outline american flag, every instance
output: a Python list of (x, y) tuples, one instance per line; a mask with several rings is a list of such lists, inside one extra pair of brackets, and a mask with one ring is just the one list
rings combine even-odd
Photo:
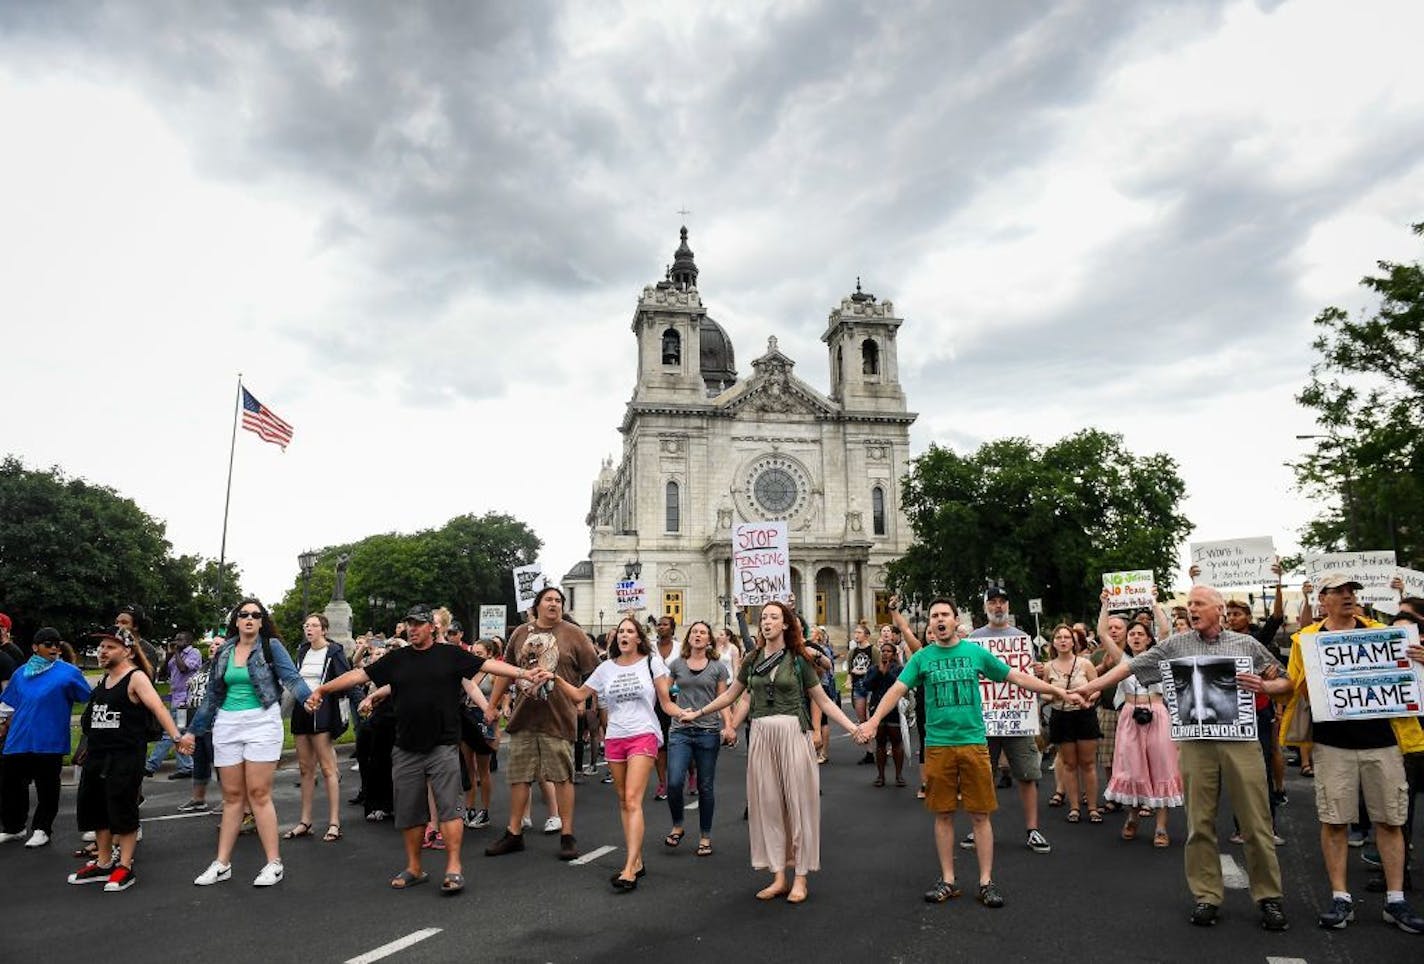
[(265, 441), (278, 445), (284, 450), (293, 437), (292, 427), (259, 402), (247, 389), (242, 388), (242, 427), (255, 433)]

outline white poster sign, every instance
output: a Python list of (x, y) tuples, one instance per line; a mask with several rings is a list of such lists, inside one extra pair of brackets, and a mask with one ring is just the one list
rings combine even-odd
[(1399, 611), (1399, 596), (1417, 598), (1424, 597), (1424, 571), (1400, 567), (1397, 571), (1397, 575), (1403, 584), (1403, 591), (1399, 594), (1391, 593), (1391, 599), (1379, 601), (1374, 604), (1376, 609), (1389, 615), (1396, 615)]
[(1191, 564), (1199, 567), (1198, 583), (1219, 588), (1266, 585), (1274, 585), (1278, 579), (1271, 569), (1277, 558), (1272, 538), (1266, 536), (1207, 542), (1194, 542), (1189, 544)]
[(1356, 594), (1359, 603), (1377, 607), (1390, 607), (1396, 605), (1399, 594), (1388, 586), (1398, 573), (1394, 552), (1390, 550), (1368, 551), (1325, 553), (1307, 553), (1304, 558), (1305, 579), (1317, 585), (1325, 573), (1333, 571), (1343, 572), (1350, 578), (1361, 583), (1363, 589)]
[(647, 589), (640, 581), (632, 580), (623, 580), (615, 583), (615, 611), (621, 613), (636, 610), (643, 610), (647, 608)]
[(788, 523), (784, 520), (736, 523), (732, 536), (732, 579), (737, 604), (745, 606), (760, 606), (772, 601), (787, 601), (791, 593)]
[(1406, 648), (1419, 640), (1417, 627), (1408, 625), (1358, 630), (1304, 634), (1300, 637), (1313, 719), (1318, 720), (1341, 721), (1416, 716), (1424, 711), (1424, 668), (1407, 657)]
[(1200, 740), (1253, 741), (1257, 739), (1257, 722), (1253, 694), (1238, 685), (1236, 674), (1253, 672), (1250, 656), (1194, 656), (1160, 661), (1161, 682), (1165, 707), (1171, 720), (1173, 741)]
[[(980, 678), (982, 708), (987, 735), (991, 737), (1037, 735), (1039, 730), (1038, 698), (1034, 693), (1007, 682), (999, 683)], [(977, 638), (973, 640), (1013, 668), (1032, 676), (1035, 659), (1033, 641), (1026, 635)]]
[(534, 604), (537, 593), (545, 586), (545, 579), (541, 565), (536, 563), (512, 569), (513, 575), (516, 599), (518, 609), (522, 612), (529, 610)]
[(478, 612), (478, 639), (489, 639), (496, 636), (504, 638), (507, 628), (507, 605), (480, 605)]
[(1028, 600), (1028, 610), (1031, 615), (1041, 615), (1043, 611), (1043, 604), (1041, 598), (1033, 598)]
[(1155, 579), (1152, 570), (1133, 570), (1102, 574), (1103, 586), (1109, 593), (1108, 605), (1110, 610), (1133, 610), (1152, 607), (1156, 600), (1154, 591)]

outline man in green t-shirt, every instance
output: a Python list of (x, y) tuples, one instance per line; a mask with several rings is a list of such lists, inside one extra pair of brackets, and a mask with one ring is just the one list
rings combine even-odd
[(970, 813), (979, 869), (978, 901), (991, 908), (1003, 907), (1004, 898), (992, 878), (993, 834), (988, 815), (998, 807), (990, 764), (980, 696), (979, 677), (1011, 684), (1063, 700), (1067, 692), (1010, 667), (979, 644), (960, 638), (957, 607), (948, 599), (936, 599), (930, 606), (927, 632), (930, 642), (912, 656), (871, 717), (855, 729), (855, 740), (868, 743), (882, 720), (906, 693), (923, 683), (926, 701), (921, 710), (926, 722), (925, 757), (922, 771), (926, 789), (925, 805), (935, 816), (935, 842), (942, 875), (924, 895), (927, 902), (939, 903), (962, 894), (955, 882), (953, 863), (955, 838), (954, 815), (961, 805)]

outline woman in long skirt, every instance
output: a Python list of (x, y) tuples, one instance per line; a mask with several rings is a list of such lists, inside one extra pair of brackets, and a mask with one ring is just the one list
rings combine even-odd
[[(1139, 818), (1155, 812), (1156, 826), (1153, 845), (1163, 849), (1171, 844), (1167, 829), (1167, 808), (1183, 806), (1184, 798), (1177, 749), (1171, 738), (1171, 724), (1163, 703), (1160, 683), (1145, 687), (1130, 675), (1117, 687), (1123, 703), (1120, 713), (1112, 776), (1105, 792), (1107, 798), (1125, 805), (1128, 816), (1120, 834), (1125, 841), (1136, 838)], [(1146, 626), (1135, 623), (1127, 630), (1127, 646), (1133, 657), (1149, 649), (1155, 642)]]

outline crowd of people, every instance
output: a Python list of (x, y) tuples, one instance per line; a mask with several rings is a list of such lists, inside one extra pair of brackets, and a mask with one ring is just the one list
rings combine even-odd
[[(1283, 639), (1282, 593), (1264, 624), (1252, 623), (1250, 607), (1198, 583), (1180, 611), (1113, 612), (1107, 591), (1095, 624), (1057, 624), (1029, 664), (1012, 667), (995, 653), (993, 641), (1017, 636), (1007, 591), (988, 589), (979, 628), (949, 599), (933, 600), (921, 640), (892, 599), (889, 624), (856, 626), (840, 652), (824, 627), (809, 625), (791, 600), (761, 606), (754, 633), (738, 611), (735, 629), (698, 620), (679, 630), (670, 615), (647, 624), (628, 612), (604, 636), (591, 635), (565, 614), (563, 591), (547, 585), (509, 638), (467, 640), (448, 610), (415, 605), (392, 636), (362, 636), (348, 659), (321, 613), (306, 617), (294, 658), (260, 599), (246, 598), (233, 607), (225, 631), (202, 644), (180, 632), (162, 653), (141, 637), (142, 609), (128, 606), (88, 638), (102, 675), (91, 684), (57, 630), (40, 628), (25, 655), (0, 613), (0, 841), (47, 847), (55, 834), (64, 757), (80, 768), (75, 820), (86, 841), (86, 861), (68, 880), (117, 892), (134, 886), (143, 783), (177, 754), (171, 779), (191, 780), (191, 798), (179, 811), (204, 812), (214, 769), (222, 795), (216, 851), (193, 884), (211, 886), (232, 879), (234, 852), (244, 831), (256, 833), (264, 859), (253, 885), (282, 882), (281, 842), (309, 836), (334, 845), (344, 839), (336, 740), (353, 727), (365, 819), (395, 823), (406, 861), (388, 884), (399, 891), (427, 883), (426, 855), (443, 851), (442, 894), (464, 891), (463, 831), (491, 826), (495, 772), (508, 784), (506, 824), (483, 853), (502, 858), (525, 850), (536, 783), (549, 813), (543, 830), (558, 835), (558, 859), (577, 860), (576, 783), (606, 764), (624, 835), (624, 863), (609, 881), (617, 894), (634, 892), (644, 878), (648, 791), (668, 808), (665, 848), (683, 845), (688, 795), (699, 797), (696, 856), (713, 856), (719, 752), (746, 738), (747, 831), (753, 868), (770, 875), (757, 899), (805, 902), (821, 851), (820, 768), (827, 762), (833, 725), (865, 747), (859, 763), (874, 766), (873, 787), (902, 786), (914, 765), (940, 871), (923, 896), (935, 904), (960, 896), (955, 849), (974, 851), (978, 903), (1003, 907), (1006, 891), (993, 876), (997, 790), (1013, 787), (1022, 803), (1024, 845), (1038, 855), (1053, 851), (1040, 820), (1040, 783), (1051, 770), (1056, 787), (1045, 803), (1070, 824), (1123, 815), (1117, 837), (1131, 842), (1150, 818), (1154, 848), (1170, 848), (1169, 811), (1185, 810), (1185, 867), (1193, 925), (1213, 926), (1225, 901), (1217, 826), (1222, 790), (1230, 802), (1252, 896), (1266, 930), (1287, 929), (1275, 819), (1288, 763), (1313, 780), (1323, 868), (1331, 892), (1316, 917), (1320, 928), (1344, 928), (1355, 919), (1357, 901), (1345, 885), (1349, 848), (1367, 844), (1385, 920), (1410, 934), (1424, 934), (1424, 922), (1407, 901), (1416, 798), (1424, 789), (1424, 732), (1417, 717), (1335, 721), (1311, 715), (1303, 650), (1313, 633), (1382, 627), (1358, 604), (1359, 583), (1333, 572), (1308, 589), (1297, 632)], [(991, 733), (985, 719), (980, 680), (1039, 694), (1041, 732)], [(286, 734), (285, 714), (295, 743), (301, 790), (299, 819), (283, 832), (271, 796)], [(1235, 660), (1228, 701), (1212, 702), (1200, 681), (1173, 680), (1178, 665), (1224, 657)], [(1212, 724), (1238, 708), (1254, 709), (1258, 741), (1234, 739)], [(1424, 628), (1424, 599), (1403, 598), (1391, 624)], [(318, 777), (324, 788), (324, 829), (316, 814)], [(849, 712), (842, 707), (837, 665), (848, 683)], [(70, 723), (79, 706), (80, 746), (74, 748)], [(958, 839), (954, 820), (964, 810), (969, 832)], [(1411, 645), (1407, 658), (1424, 665), (1424, 647)]]

